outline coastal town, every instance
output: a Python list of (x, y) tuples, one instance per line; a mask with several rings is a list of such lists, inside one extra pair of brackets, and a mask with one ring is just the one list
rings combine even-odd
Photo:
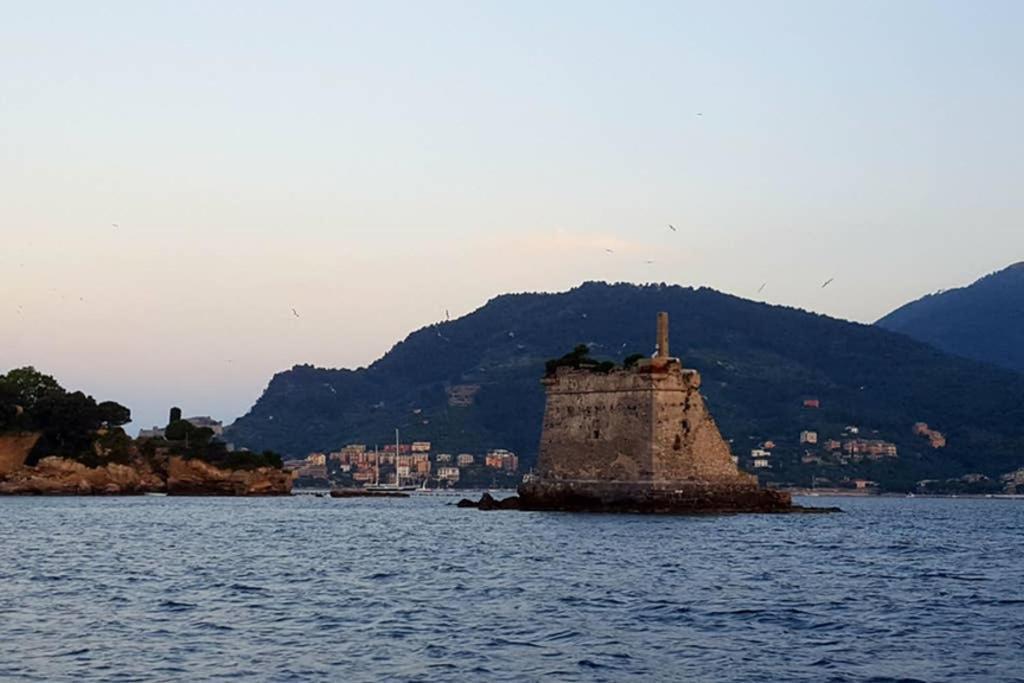
[(333, 452), (314, 452), (301, 459), (286, 460), (284, 465), (295, 473), (297, 487), (337, 486), (344, 487), (356, 487), (384, 484), (430, 488), (512, 488), (520, 481), (518, 456), (509, 450), (497, 448), (481, 453), (450, 453), (433, 450), (431, 442), (417, 441), (410, 443), (400, 443), (371, 448), (364, 444), (348, 444)]

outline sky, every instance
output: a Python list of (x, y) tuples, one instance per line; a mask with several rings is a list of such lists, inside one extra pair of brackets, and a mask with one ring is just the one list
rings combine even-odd
[(301, 362), (341, 368), (368, 365), (415, 328), (472, 311), (502, 292), (564, 290), (590, 279), (702, 286), (865, 323), (924, 293), (963, 284), (1024, 258), (1024, 90), (1023, 2), (604, 2), (588, 1), (448, 2), (64, 2), (0, 3), (0, 371), (29, 364), (56, 376), (63, 385), (132, 407), (137, 427), (164, 423), (169, 405), (230, 421), (247, 411), (274, 373)]

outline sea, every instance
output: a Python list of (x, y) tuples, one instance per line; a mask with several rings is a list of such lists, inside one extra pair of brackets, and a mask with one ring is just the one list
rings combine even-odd
[(407, 499), (339, 499), (303, 495), (286, 498), (1, 498), (0, 513), (0, 681), (1024, 681), (1024, 501), (995, 499), (867, 498), (807, 498), (800, 503), (842, 507), (840, 514), (676, 517), (491, 511), (457, 508), (452, 496), (416, 495)]

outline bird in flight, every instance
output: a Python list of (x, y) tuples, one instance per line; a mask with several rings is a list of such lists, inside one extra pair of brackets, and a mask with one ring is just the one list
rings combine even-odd
[(646, 260), (645, 263), (648, 264), (653, 264), (654, 262), (654, 260)]
[(296, 318), (298, 318), (300, 317), (298, 313), (294, 307), (290, 309)]
[(605, 251), (608, 253), (614, 253), (614, 251), (613, 250), (609, 248), (605, 248)]
[(112, 227), (115, 228), (119, 228), (119, 224), (116, 223), (112, 223)]
[(821, 287), (823, 289), (833, 282), (834, 278), (830, 278), (824, 282)]
[(768, 282), (764, 282), (759, 288), (757, 291), (759, 293), (763, 291), (767, 283)]
[(668, 227), (671, 231), (676, 232), (677, 232), (677, 230), (675, 226), (671, 224), (669, 224)]

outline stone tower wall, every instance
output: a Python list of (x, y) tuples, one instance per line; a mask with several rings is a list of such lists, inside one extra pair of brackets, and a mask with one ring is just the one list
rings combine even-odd
[(654, 393), (653, 446), (652, 460), (658, 479), (672, 481), (692, 480), (709, 481), (748, 481), (756, 484), (756, 477), (740, 472), (732, 459), (730, 448), (722, 437), (699, 392), (700, 380), (697, 371), (669, 368), (669, 372), (659, 383), (662, 388)]
[(732, 460), (728, 445), (722, 438), (699, 393), (700, 378), (696, 371), (684, 370), (674, 362), (603, 374), (582, 370), (560, 369), (554, 377), (546, 379), (547, 400), (537, 473), (540, 477), (586, 481), (642, 482), (656, 485), (698, 480), (744, 484), (756, 484), (756, 478), (739, 472)]
[(540, 476), (564, 479), (595, 480), (648, 480), (652, 477), (651, 454), (651, 428), (653, 413), (653, 388), (649, 379), (623, 371), (615, 371), (606, 375), (584, 371), (560, 371), (556, 377), (547, 379), (547, 399), (538, 466)]

